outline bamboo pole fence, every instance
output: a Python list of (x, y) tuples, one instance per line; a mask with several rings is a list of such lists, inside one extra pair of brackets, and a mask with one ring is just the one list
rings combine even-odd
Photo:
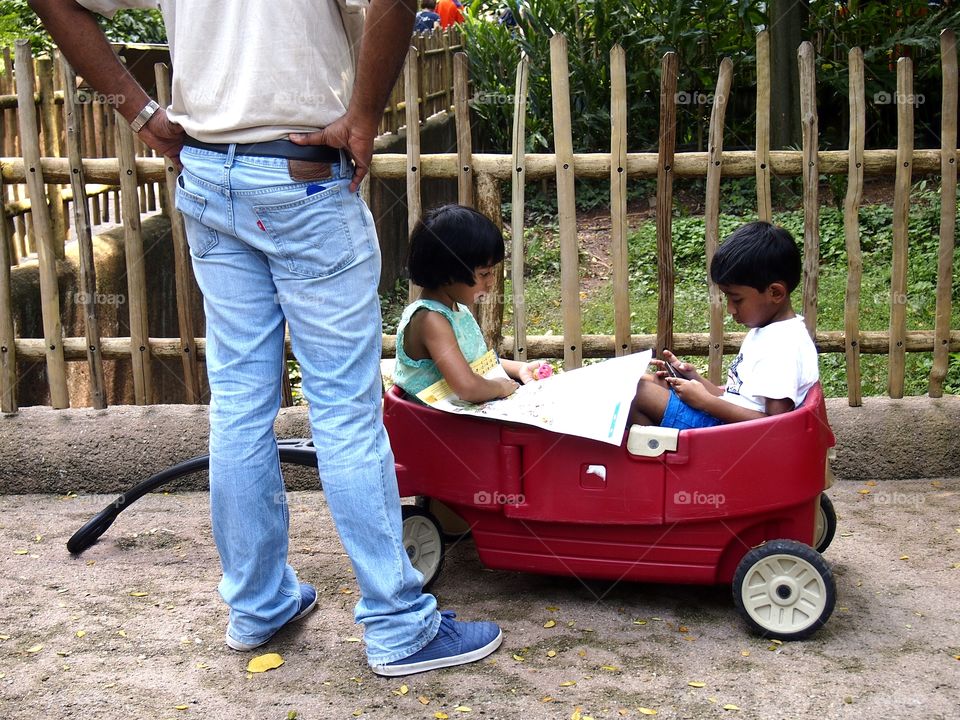
[[(675, 152), (677, 58), (669, 53), (662, 63), (658, 152), (628, 153), (625, 69), (629, 60), (619, 48), (611, 49), (611, 152), (573, 153), (566, 39), (560, 34), (551, 39), (549, 59), (553, 97), (554, 153), (525, 153), (525, 124), (529, 59), (518, 58), (511, 153), (473, 153), (470, 143), (469, 67), (451, 37), (433, 37), (431, 47), (414, 44), (384, 120), (391, 133), (406, 126), (407, 152), (375, 155), (370, 176), (407, 182), (408, 221), (412, 225), (422, 214), (419, 191), (423, 178), (455, 180), (459, 198), (501, 223), (501, 184), (511, 183), (511, 244), (514, 323), (511, 334), (502, 333), (503, 298), (479, 308), (482, 325), (503, 356), (522, 358), (562, 358), (567, 369), (579, 366), (584, 360), (667, 346), (681, 354), (707, 356), (712, 377), (718, 377), (723, 355), (735, 352), (746, 333), (724, 331), (719, 294), (711, 287), (710, 332), (675, 333), (672, 321), (675, 304), (671, 215), (672, 185), (677, 178), (706, 179), (705, 270), (720, 238), (717, 225), (724, 178), (756, 177), (758, 214), (769, 217), (771, 177), (802, 177), (805, 243), (803, 309), (819, 352), (845, 355), (850, 405), (861, 403), (859, 359), (863, 353), (889, 355), (889, 395), (903, 395), (905, 352), (934, 353), (928, 392), (942, 393), (949, 353), (960, 351), (960, 329), (951, 328), (952, 268), (955, 239), (957, 61), (954, 33), (941, 34), (943, 81), (942, 141), (939, 149), (914, 149), (911, 103), (898, 104), (898, 148), (865, 149), (862, 52), (854, 49), (849, 57), (851, 125), (847, 150), (819, 150), (814, 47), (804, 43), (797, 52), (801, 78), (803, 146), (799, 151), (769, 149), (769, 46), (764, 33), (758, 37), (757, 140), (755, 150), (723, 150), (725, 110), (732, 92), (732, 63), (721, 61), (710, 115), (708, 152)], [(38, 103), (28, 47), (17, 46), (17, 64), (24, 76), (13, 108), (21, 132), (8, 133), (10, 107), (0, 95), (4, 130), (0, 190), (7, 202), (41, 199), (30, 204), (30, 227), (21, 234), (20, 223), (3, 222), (0, 280), (0, 398), (4, 412), (16, 411), (16, 361), (45, 361), (53, 407), (68, 407), (63, 368), (66, 362), (91, 361), (91, 344), (100, 359), (127, 359), (133, 364), (136, 401), (150, 402), (150, 358), (181, 358), (196, 380), (205, 348), (187, 318), (180, 318), (180, 338), (149, 338), (147, 331), (139, 216), (151, 205), (151, 193), (140, 193), (143, 185), (165, 186), (158, 204), (172, 213), (173, 168), (166, 159), (140, 155), (126, 123), (95, 103), (78, 107), (65, 103), (69, 116), (64, 126), (68, 157), (46, 156), (36, 129)], [(72, 202), (84, 204), (97, 184), (110, 190), (113, 202), (92, 203), (90, 220), (73, 208), (76, 229), (97, 219), (122, 216), (126, 234), (131, 337), (99, 337), (88, 313), (85, 337), (61, 337), (51, 216), (44, 213), (47, 186), (70, 185)], [(563, 336), (527, 336), (524, 273), (524, 185), (553, 177), (557, 184)], [(614, 335), (583, 335), (581, 314), (575, 180), (600, 177), (610, 181), (615, 328)], [(895, 177), (894, 242), (888, 331), (864, 331), (859, 328), (862, 271), (857, 216), (866, 176)], [(921, 175), (940, 175), (942, 192), (936, 326), (931, 329), (907, 329), (905, 307), (911, 181)], [(657, 178), (657, 254), (660, 318), (655, 333), (634, 333), (630, 323), (625, 250), (625, 201), (628, 182), (640, 178)], [(843, 224), (849, 271), (842, 330), (817, 325), (818, 179), (823, 174), (847, 177)], [(20, 250), (38, 252), (45, 326), (43, 339), (13, 336), (9, 274)], [(457, 152), (426, 154), (420, 153), (419, 126), (430, 113), (450, 110), (457, 108)], [(179, 305), (185, 306), (190, 280), (184, 236), (175, 237)], [(898, 61), (898, 98), (912, 95), (913, 71), (908, 58)], [(395, 353), (395, 337), (384, 335), (384, 355)], [(82, 137), (86, 152), (77, 152), (77, 140)], [(433, 67), (435, 56), (451, 60)], [(196, 383), (191, 401), (200, 400)]]

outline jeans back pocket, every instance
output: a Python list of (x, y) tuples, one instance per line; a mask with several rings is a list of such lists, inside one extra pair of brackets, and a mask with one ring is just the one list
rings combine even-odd
[(352, 264), (357, 255), (355, 240), (346, 221), (342, 195), (343, 181), (334, 181), (333, 186), (303, 197), (279, 204), (255, 206), (253, 211), (275, 245), (278, 253), (284, 260), (290, 272), (306, 277), (321, 278), (337, 273)]
[(218, 236), (215, 230), (203, 224), (202, 218), (206, 207), (206, 199), (202, 196), (186, 189), (184, 182), (184, 176), (182, 172), (177, 179), (175, 198), (175, 207), (183, 215), (188, 244), (193, 255), (197, 257), (202, 257), (212, 249), (218, 242)]

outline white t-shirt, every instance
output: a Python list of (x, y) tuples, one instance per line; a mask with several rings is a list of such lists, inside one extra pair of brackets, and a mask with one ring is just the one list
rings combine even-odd
[(172, 102), (168, 110), (171, 119), (183, 126), (188, 135), (202, 141), (216, 143), (254, 143), (284, 138), (291, 132), (309, 132), (325, 127), (345, 113), (355, 77), (355, 62), (367, 0), (320, 0), (308, 2), (287, 0), (105, 0), (77, 0), (86, 9), (110, 17), (121, 8), (162, 9), (172, 57)]
[(735, 359), (728, 370), (728, 381), (722, 399), (746, 408), (766, 412), (765, 399), (791, 399), (796, 407), (801, 405), (808, 391), (819, 379), (818, 359), (817, 352), (801, 316), (773, 323), (761, 328), (752, 328), (747, 334)]

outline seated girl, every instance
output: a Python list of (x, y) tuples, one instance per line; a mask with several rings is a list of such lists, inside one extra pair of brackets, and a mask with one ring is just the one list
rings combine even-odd
[(443, 378), (461, 400), (476, 403), (509, 396), (523, 383), (536, 381), (541, 362), (522, 362), (506, 359), (499, 360), (509, 378), (486, 379), (472, 370), (469, 364), (488, 351), (481, 331), (468, 306), (483, 298), (493, 289), (495, 267), (503, 260), (505, 251), (503, 236), (490, 220), (475, 210), (460, 205), (447, 205), (429, 211), (417, 224), (411, 235), (408, 259), (409, 278), (422, 288), (421, 296), (404, 310), (397, 330), (394, 378), (396, 384), (413, 396)]

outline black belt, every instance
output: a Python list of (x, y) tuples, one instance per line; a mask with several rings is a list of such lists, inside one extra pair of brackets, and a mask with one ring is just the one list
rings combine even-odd
[[(241, 143), (235, 144), (235, 155), (262, 156), (296, 159), (306, 161), (331, 163), (340, 162), (341, 158), (339, 149), (324, 145), (299, 145), (287, 140), (278, 140), (247, 144)], [(229, 152), (230, 144), (203, 142), (188, 136), (183, 143), (188, 146), (225, 154)]]

